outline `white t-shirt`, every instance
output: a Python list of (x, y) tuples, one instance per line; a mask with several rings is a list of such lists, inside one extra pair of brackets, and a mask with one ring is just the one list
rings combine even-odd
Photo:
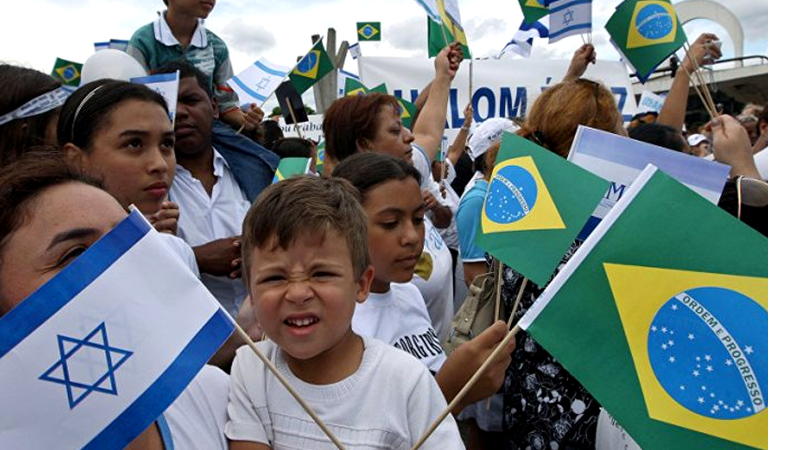
[[(214, 450), (215, 449), (224, 450), (228, 448), (228, 443), (223, 431), (227, 418), (226, 410), (229, 394), (229, 376), (217, 367), (205, 365), (188, 386), (164, 413), (175, 450), (204, 449)], [(162, 437), (166, 430), (161, 430)]]
[[(363, 338), (365, 348), (360, 366), (355, 373), (341, 381), (327, 385), (313, 385), (300, 380), (291, 372), (278, 347), (271, 341), (257, 343), (258, 348), (267, 356), (346, 448), (352, 450), (410, 448), (419, 438), (446, 406), (444, 398), (435, 381), (425, 366), (411, 356), (374, 339)], [(248, 346), (238, 349), (232, 368), (230, 401), (228, 407), (229, 419), (224, 430), (229, 439), (264, 443), (276, 450), (303, 450), (330, 449), (335, 448), (322, 431), (274, 376), (268, 375), (268, 369)], [(450, 414), (421, 448), (428, 449), (464, 449), (454, 418)]]
[[(453, 304), (453, 263), (451, 255), (441, 236), (433, 225), (429, 218), (425, 217), (425, 242), (423, 252), (423, 258), (417, 264), (414, 275), (411, 281), (420, 291), (427, 307), (431, 321), (438, 336), (446, 336), (449, 331), (451, 321), (454, 315)], [(430, 255), (429, 259), (425, 254)]]
[(388, 293), (370, 293), (365, 302), (357, 304), (352, 321), (353, 331), (359, 335), (373, 338), (409, 353), (421, 361), (433, 372), (438, 372), (445, 360), (446, 355), (432, 326), (425, 303), (418, 289), (412, 283), (391, 283)]
[[(234, 177), (223, 157), (214, 149), (214, 174), (217, 179), (210, 197), (201, 182), (192, 176), (191, 172), (177, 164), (173, 185), (170, 191), (170, 197), (180, 206), (181, 216), (178, 222), (178, 236), (186, 241), (193, 248), (215, 240), (241, 235), (243, 221), (250, 204)], [(241, 279), (231, 279), (226, 276), (217, 276), (201, 273), (201, 279), (204, 284), (226, 310), (235, 317), (242, 302), (247, 294)]]

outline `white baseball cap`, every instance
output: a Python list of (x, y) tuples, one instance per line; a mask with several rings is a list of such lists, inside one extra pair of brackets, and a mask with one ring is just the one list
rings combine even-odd
[(690, 146), (696, 146), (703, 142), (708, 142), (708, 140), (705, 135), (699, 134), (693, 134), (689, 136), (687, 140)]
[(485, 153), (492, 144), (500, 139), (504, 131), (514, 132), (520, 128), (512, 121), (506, 118), (490, 118), (478, 124), (468, 137), (468, 144), (469, 146), (468, 153), (473, 161), (481, 155)]

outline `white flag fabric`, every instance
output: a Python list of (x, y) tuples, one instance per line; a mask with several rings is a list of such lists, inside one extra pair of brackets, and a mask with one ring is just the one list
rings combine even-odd
[(138, 211), (134, 211), (62, 271), (0, 319), (0, 439), (0, 448), (37, 450), (59, 448), (122, 449), (160, 416), (181, 393), (233, 330), (233, 320)]
[(591, 12), (592, 4), (591, 0), (552, 0), (548, 3), (549, 11), (549, 42), (554, 43), (566, 37), (583, 33), (587, 33), (591, 34), (591, 28), (592, 16)]
[(361, 50), (359, 42), (354, 44), (350, 46), (349, 47), (349, 52), (353, 60), (354, 59), (358, 59), (361, 55)]
[(505, 46), (498, 56), (498, 58), (501, 58), (508, 52), (514, 53), (525, 58), (530, 57), (534, 35), (545, 39), (549, 34), (549, 30), (544, 25), (537, 21), (531, 23), (527, 23), (523, 20), (518, 30), (512, 38), (510, 42)]
[(170, 121), (174, 124), (177, 108), (177, 104), (180, 76), (180, 71), (172, 73), (159, 74), (142, 77), (131, 78), (130, 81), (137, 84), (143, 84), (147, 86), (151, 89), (159, 93), (165, 100), (167, 104)]
[(276, 65), (269, 62), (263, 58), (260, 59), (237, 75), (231, 78), (228, 84), (238, 94), (240, 101), (240, 105), (249, 105), (253, 103), (260, 105), (270, 97), (288, 74), (290, 67)]
[(437, 23), (441, 23), (441, 17), (439, 13), (438, 2), (437, 0), (415, 0), (417, 4), (423, 8), (428, 16)]

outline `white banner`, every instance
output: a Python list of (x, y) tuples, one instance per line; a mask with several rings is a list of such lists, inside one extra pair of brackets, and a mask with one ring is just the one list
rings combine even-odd
[[(472, 103), (475, 121), (480, 122), (493, 117), (506, 117), (525, 116), (536, 97), (549, 86), (557, 83), (564, 77), (570, 60), (546, 60), (514, 59), (510, 60), (474, 60)], [(361, 82), (368, 86), (386, 83), (389, 93), (413, 101), (419, 93), (432, 79), (434, 74), (433, 61), (428, 59), (375, 57), (362, 56), (358, 60)], [(636, 113), (637, 105), (626, 67), (620, 61), (599, 61), (587, 70), (585, 78), (601, 81), (613, 92), (626, 122)], [(467, 67), (461, 67), (451, 87), (446, 134), (453, 140), (464, 120), (463, 111), (469, 100), (469, 72)]]
[[(323, 139), (323, 132), (322, 128), (323, 118), (323, 114), (317, 114), (313, 115), (308, 115), (309, 121), (298, 125), (303, 138), (310, 139), (318, 142)], [(279, 125), (285, 137), (298, 137), (294, 124), (288, 125), (286, 124), (284, 119), (281, 117), (279, 121)]]

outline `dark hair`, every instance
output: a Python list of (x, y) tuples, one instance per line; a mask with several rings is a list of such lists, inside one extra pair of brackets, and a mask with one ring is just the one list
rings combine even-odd
[(379, 114), (384, 107), (388, 106), (396, 110), (400, 109), (399, 104), (393, 96), (387, 94), (373, 93), (372, 94), (348, 96), (339, 99), (332, 103), (325, 113), (323, 124), (323, 131), (326, 144), (325, 157), (337, 161), (341, 161), (357, 152), (359, 143), (363, 145), (365, 140), (373, 140), (377, 132)]
[(80, 88), (68, 98), (63, 107), (63, 111), (59, 118), (57, 131), (59, 146), (71, 143), (86, 151), (91, 148), (95, 133), (104, 125), (114, 110), (123, 102), (129, 100), (138, 100), (154, 103), (161, 107), (168, 113), (168, 107), (163, 97), (159, 94), (146, 86), (118, 80), (100, 79), (89, 83)]
[(60, 148), (51, 146), (40, 146), (30, 148), (18, 159), (7, 166), (0, 174), (0, 255), (10, 235), (25, 224), (33, 210), (28, 207), (43, 191), (51, 187), (72, 182), (84, 183), (102, 189), (101, 185), (98, 181), (73, 171), (68, 166), (63, 157), (63, 152)]
[(358, 200), (358, 193), (349, 182), (339, 179), (310, 176), (297, 176), (269, 186), (259, 195), (244, 219), (242, 235), (242, 259), (244, 280), (249, 289), (249, 271), (250, 259), (254, 250), (269, 244), (286, 250), (293, 242), (309, 233), (326, 233), (332, 231), (339, 233), (347, 242), (355, 276), (360, 277), (370, 264), (367, 234), (367, 218)]
[(309, 158), (313, 156), (314, 146), (313, 142), (306, 139), (295, 137), (285, 138), (279, 139), (273, 143), (270, 149), (282, 158), (297, 157)]
[(644, 123), (630, 130), (629, 135), (630, 138), (680, 152), (684, 152), (687, 147), (683, 137), (674, 127), (656, 123)]
[(411, 177), (420, 185), (421, 181), (420, 173), (410, 164), (400, 159), (386, 155), (372, 152), (363, 152), (352, 156), (337, 164), (331, 176), (345, 179), (358, 189), (362, 203), (367, 192), (374, 187), (388, 181), (395, 180), (404, 180)]
[[(52, 77), (36, 70), (7, 64), (0, 64), (0, 83), (3, 93), (0, 97), (0, 116), (11, 113), (29, 101), (37, 97), (60, 87), (60, 83)], [(27, 147), (43, 144), (47, 127), (51, 120), (59, 114), (61, 108), (55, 108), (44, 113), (29, 117), (13, 120), (0, 126), (0, 168), (18, 158)]]
[(274, 120), (265, 120), (260, 123), (257, 129), (257, 142), (267, 149), (271, 149), (277, 140), (284, 138), (283, 132), (278, 122)]
[(180, 79), (182, 80), (186, 78), (195, 78), (199, 85), (208, 96), (209, 100), (214, 98), (212, 82), (208, 76), (185, 59), (177, 59), (166, 63), (155, 69), (152, 73), (154, 74), (173, 73), (180, 70)]

